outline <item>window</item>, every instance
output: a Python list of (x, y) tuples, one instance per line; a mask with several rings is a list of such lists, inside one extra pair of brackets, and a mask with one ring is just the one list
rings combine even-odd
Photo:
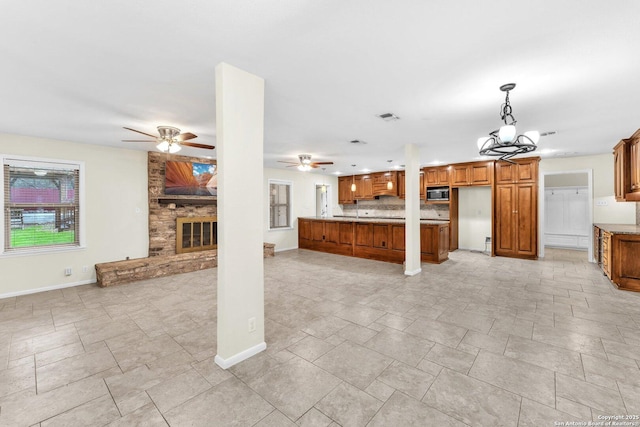
[(292, 183), (287, 181), (283, 181), (269, 180), (270, 220), (269, 229), (279, 229), (292, 228), (291, 223), (291, 193)]
[(81, 165), (40, 159), (36, 160), (26, 159), (3, 158), (4, 253), (18, 252), (26, 250), (59, 248), (80, 246), (80, 183)]

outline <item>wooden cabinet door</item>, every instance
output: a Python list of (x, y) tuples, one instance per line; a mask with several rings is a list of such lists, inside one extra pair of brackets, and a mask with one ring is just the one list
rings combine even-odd
[(426, 187), (427, 186), (435, 186), (439, 185), (439, 173), (438, 168), (431, 167), (429, 168), (425, 168), (423, 169), (425, 177), (424, 179)]
[[(403, 171), (399, 171), (397, 176), (398, 190), (398, 197), (402, 199), (406, 198), (405, 197), (405, 172)], [(421, 177), (423, 176), (422, 174)]]
[(493, 162), (487, 162), (485, 163), (475, 163), (470, 166), (470, 185), (491, 185), (492, 181), (493, 173)]
[[(425, 201), (426, 197), (426, 190), (425, 175), (421, 170), (420, 175), (419, 181), (420, 189), (420, 199)], [(403, 195), (404, 193), (404, 187), (403, 189)]]
[(630, 188), (631, 192), (640, 192), (640, 137), (631, 140), (629, 149), (630, 165), (629, 164), (631, 178), (630, 181)]
[(438, 245), (439, 251), (439, 255), (438, 253), (439, 260), (443, 260), (448, 258), (449, 246), (450, 235), (449, 234), (449, 226), (439, 226), (439, 238), (438, 236), (439, 241)]
[(352, 245), (353, 241), (354, 223), (339, 223), (339, 243), (345, 245)]
[(338, 177), (338, 190), (339, 204), (354, 204), (354, 195), (351, 190), (351, 186), (353, 178), (349, 176), (350, 177)]
[(538, 159), (537, 158), (533, 159), (523, 159), (518, 161), (516, 169), (516, 179), (517, 183), (533, 183), (537, 182), (538, 170)]
[(514, 231), (516, 204), (515, 185), (512, 184), (508, 185), (502, 185), (496, 186), (495, 197), (495, 226), (496, 236), (495, 251), (496, 255), (507, 256), (512, 256), (516, 254), (515, 233), (515, 229)]
[(372, 224), (373, 238), (373, 247), (380, 249), (387, 249), (389, 240), (389, 228), (387, 224)]
[(301, 218), (298, 222), (299, 232), (299, 239), (306, 240), (311, 240), (311, 221), (302, 219)]
[(389, 248), (393, 250), (405, 251), (405, 224), (392, 224), (391, 228)]
[(465, 164), (466, 165), (453, 165), (451, 173), (451, 186), (465, 186), (469, 185), (470, 181), (470, 170), (469, 166)]
[[(373, 190), (373, 196), (387, 195), (392, 196), (398, 196), (397, 171), (389, 171), (387, 172), (383, 172), (372, 174)], [(391, 189), (387, 188), (390, 181), (391, 183)]]
[(516, 182), (516, 164), (510, 163), (503, 161), (497, 161), (495, 164), (495, 174), (496, 184), (510, 184)]
[(311, 237), (312, 241), (317, 242), (323, 242), (324, 240), (324, 221), (311, 221)]
[(373, 190), (373, 181), (370, 175), (361, 175), (356, 177), (355, 183), (356, 185), (355, 198), (360, 200), (369, 199), (374, 199)]
[(373, 246), (373, 234), (371, 224), (366, 224), (356, 223), (354, 224), (355, 230), (355, 245), (360, 246), (366, 246), (370, 247)]
[(443, 167), (438, 167), (437, 170), (438, 177), (437, 180), (437, 185), (444, 186), (448, 186), (450, 182), (449, 173), (450, 169), (447, 165)]
[(620, 202), (625, 201), (626, 193), (630, 191), (627, 184), (630, 183), (630, 169), (627, 167), (626, 162), (625, 150), (627, 146), (626, 141), (623, 140), (614, 147), (614, 192), (616, 201)]
[(339, 244), (340, 242), (340, 222), (331, 222), (329, 221), (324, 223), (324, 243)]
[(537, 223), (536, 219), (537, 215), (537, 186), (534, 184), (520, 184), (515, 186), (516, 204), (516, 210), (515, 214), (516, 220), (516, 244), (517, 254), (521, 256), (534, 257), (537, 255)]
[(421, 255), (429, 259), (435, 258), (436, 254), (436, 243), (439, 239), (438, 232), (438, 227), (433, 225), (422, 224), (420, 228), (420, 249)]

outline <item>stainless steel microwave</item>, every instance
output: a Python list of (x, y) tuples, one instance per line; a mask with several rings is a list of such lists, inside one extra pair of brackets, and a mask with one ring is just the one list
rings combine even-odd
[(436, 188), (427, 188), (427, 201), (449, 201), (449, 187), (438, 187)]

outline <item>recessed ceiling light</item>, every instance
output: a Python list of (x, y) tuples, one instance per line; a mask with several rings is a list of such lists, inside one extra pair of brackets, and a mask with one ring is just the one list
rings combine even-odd
[(361, 140), (355, 139), (350, 141), (348, 141), (352, 144), (367, 144), (367, 142)]
[(343, 173), (339, 171), (335, 171), (337, 172), (334, 172), (334, 174), (339, 175)]
[(371, 171), (371, 170), (367, 168), (365, 168), (360, 171), (362, 172), (366, 172), (364, 173), (369, 172)]
[(392, 121), (399, 120), (400, 118), (394, 114), (392, 113), (383, 113), (376, 116), (386, 121)]

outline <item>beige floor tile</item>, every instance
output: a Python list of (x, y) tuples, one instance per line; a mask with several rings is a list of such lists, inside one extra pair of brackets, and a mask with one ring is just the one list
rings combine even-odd
[(473, 366), (469, 372), (469, 376), (473, 377), (509, 391), (531, 399), (548, 406), (555, 406), (555, 383), (554, 372), (531, 364), (482, 350), (478, 355)]
[(554, 423), (560, 423), (569, 421), (582, 422), (586, 422), (590, 421), (590, 418), (577, 419), (569, 414), (565, 413), (531, 400), (524, 398), (521, 405), (518, 427), (528, 427), (551, 426), (558, 425)]
[(297, 420), (296, 424), (301, 427), (326, 427), (332, 425), (333, 420), (315, 408), (312, 408)]
[(476, 356), (460, 350), (450, 348), (440, 344), (436, 344), (425, 357), (425, 359), (447, 368), (466, 374), (468, 372), (475, 360)]
[(622, 397), (627, 410), (627, 414), (640, 415), (640, 385), (636, 384), (628, 384), (623, 381), (618, 381), (619, 390)]
[(640, 386), (640, 370), (637, 366), (633, 367), (616, 363), (588, 355), (582, 355), (582, 360), (585, 372), (586, 375), (595, 374), (613, 380), (625, 381), (629, 384), (635, 384)]
[(476, 426), (513, 426), (517, 424), (521, 401), (520, 396), (451, 370), (444, 369), (423, 398), (424, 403), (469, 425)]
[(128, 414), (123, 417), (108, 424), (109, 427), (145, 426), (156, 427), (167, 426), (166, 422), (160, 413), (154, 405), (150, 403)]
[(383, 316), (386, 312), (357, 304), (349, 306), (335, 314), (335, 316), (362, 326), (367, 326)]
[(395, 361), (380, 374), (376, 380), (419, 400), (423, 397), (435, 379), (435, 376), (423, 371), (400, 362)]
[(343, 426), (365, 426), (380, 408), (382, 406), (382, 402), (366, 393), (346, 383), (342, 383), (315, 405), (319, 410)]
[(340, 378), (361, 389), (368, 387), (384, 369), (392, 363), (393, 359), (361, 346), (351, 343), (347, 341), (341, 344), (315, 361), (314, 364)]
[(510, 336), (504, 354), (505, 356), (520, 360), (548, 369), (566, 374), (580, 379), (584, 379), (584, 375), (581, 358), (579, 353), (570, 351), (559, 347), (526, 339), (516, 336)]
[(180, 426), (184, 425), (210, 427), (218, 426), (222, 427), (233, 426), (250, 426), (256, 423), (272, 412), (274, 408), (259, 395), (237, 379), (232, 378), (204, 392), (164, 414), (170, 425)]
[(117, 348), (112, 350), (113, 355), (123, 371), (127, 371), (173, 353), (179, 352), (184, 348), (168, 335), (162, 335), (157, 337), (144, 339), (135, 345)]
[(325, 341), (312, 336), (308, 336), (289, 347), (288, 350), (293, 353), (311, 362), (312, 362), (335, 347)]
[(532, 340), (553, 345), (573, 351), (606, 359), (606, 354), (600, 338), (569, 331), (564, 329), (538, 325), (534, 325)]
[(368, 427), (410, 426), (414, 425), (416, 426), (463, 427), (467, 425), (421, 402), (396, 391), (384, 404), (368, 425)]
[(53, 349), (35, 354), (35, 362), (37, 367), (39, 367), (65, 359), (74, 356), (85, 353), (85, 349), (80, 341), (79, 341)]
[(556, 410), (572, 415), (575, 419), (580, 420), (590, 420), (592, 412), (590, 407), (556, 395)]
[(299, 427), (294, 423), (283, 414), (277, 410), (271, 411), (271, 413), (254, 425), (254, 427)]
[(167, 380), (148, 389), (147, 392), (160, 412), (164, 413), (212, 387), (196, 370), (192, 369)]
[(120, 418), (120, 413), (111, 396), (107, 394), (47, 420), (42, 421), (41, 427), (51, 427), (84, 426), (89, 427), (99, 425), (105, 425)]
[(456, 325), (467, 329), (486, 334), (490, 331), (495, 319), (491, 317), (467, 311), (447, 310), (437, 318), (438, 321)]
[(303, 332), (321, 339), (324, 339), (334, 334), (343, 328), (350, 324), (350, 323), (343, 319), (333, 316), (328, 316), (316, 319), (308, 323), (306, 327), (302, 328)]
[(337, 377), (300, 358), (295, 358), (287, 362), (271, 369), (262, 376), (249, 382), (249, 386), (270, 403), (292, 420), (296, 420), (306, 412), (341, 382)]
[(108, 349), (103, 349), (95, 352), (80, 354), (69, 358), (40, 367), (36, 368), (38, 392), (43, 392), (54, 389), (110, 369), (117, 365), (111, 353)]
[(41, 335), (22, 341), (14, 341), (11, 346), (10, 357), (11, 359), (15, 359), (57, 348), (68, 344), (80, 342), (77, 332), (73, 329), (64, 329), (64, 330), (52, 332), (47, 334)]
[(364, 391), (381, 401), (384, 402), (392, 395), (395, 390), (394, 388), (377, 379), (376, 378)]
[(568, 316), (566, 316), (555, 314), (555, 327), (559, 329), (564, 329), (569, 331), (591, 336), (607, 339), (620, 342), (624, 342), (624, 341), (616, 326), (612, 324), (603, 322), (584, 319)]
[(5, 396), (28, 389), (35, 389), (35, 369), (31, 366), (25, 365), (18, 366), (0, 371), (0, 397)]
[(215, 363), (214, 358), (209, 358), (199, 362), (193, 363), (193, 368), (197, 371), (212, 385), (216, 385), (234, 376), (228, 370), (224, 370)]
[(387, 313), (382, 317), (376, 320), (375, 324), (379, 324), (384, 326), (398, 330), (403, 330), (413, 323), (414, 319), (410, 319), (392, 314)]
[(455, 348), (465, 336), (468, 329), (430, 319), (419, 318), (411, 325), (403, 331), (433, 342), (437, 342), (444, 345)]
[(380, 332), (364, 344), (364, 346), (412, 366), (416, 366), (433, 347), (434, 343), (428, 340), (420, 338), (416, 336), (393, 329), (386, 328)]
[(606, 411), (612, 414), (621, 414), (625, 413), (625, 408), (619, 392), (595, 385), (561, 374), (556, 374), (556, 388), (558, 397), (579, 403), (602, 411)]
[[(363, 344), (369, 340), (376, 335), (379, 331), (355, 324), (349, 324), (337, 332), (336, 335), (357, 344)], [(369, 325), (373, 327), (373, 324)]]
[(508, 336), (504, 336), (496, 337), (475, 332), (470, 330), (466, 334), (460, 344), (466, 344), (480, 349), (484, 349), (497, 354), (502, 354), (506, 346)]

